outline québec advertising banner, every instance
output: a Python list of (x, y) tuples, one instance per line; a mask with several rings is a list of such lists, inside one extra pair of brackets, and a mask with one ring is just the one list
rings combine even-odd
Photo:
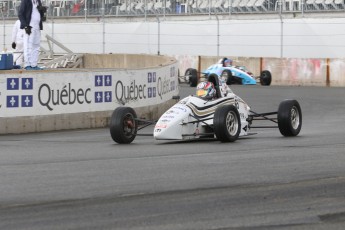
[(98, 71), (94, 70), (90, 71), (80, 70), (80, 72), (72, 71), (34, 71), (36, 72), (24, 71), (19, 74), (5, 74), (1, 75), (0, 84), (0, 117), (36, 116), (72, 113), (92, 112), (101, 111), (110, 111), (119, 106), (140, 107), (158, 104), (171, 99), (173, 95), (178, 95), (178, 69), (177, 65), (170, 65), (170, 66), (144, 70), (118, 70)]

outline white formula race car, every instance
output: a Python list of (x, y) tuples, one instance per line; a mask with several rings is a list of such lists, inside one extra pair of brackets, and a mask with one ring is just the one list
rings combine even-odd
[[(127, 107), (119, 107), (115, 109), (112, 115), (110, 123), (110, 133), (113, 140), (118, 143), (123, 144), (131, 143), (137, 135), (153, 135), (154, 139), (159, 140), (180, 140), (193, 139), (205, 137), (210, 138), (215, 138), (222, 142), (231, 142), (235, 141), (241, 136), (245, 136), (253, 134), (249, 131), (253, 128), (259, 128), (252, 125), (255, 120), (266, 120), (278, 124), (273, 126), (260, 126), (260, 128), (279, 128), (280, 132), (283, 136), (297, 136), (301, 130), (302, 122), (302, 113), (299, 103), (295, 100), (285, 100), (280, 103), (278, 111), (265, 113), (257, 113), (251, 110), (250, 106), (238, 96), (234, 94), (228, 86), (215, 74), (208, 75), (208, 81), (214, 84), (216, 91), (216, 98), (207, 99), (196, 96), (189, 96), (181, 100), (169, 109), (160, 117), (158, 121), (149, 121), (138, 118), (133, 108)], [(153, 134), (139, 134), (139, 130), (155, 123)]]

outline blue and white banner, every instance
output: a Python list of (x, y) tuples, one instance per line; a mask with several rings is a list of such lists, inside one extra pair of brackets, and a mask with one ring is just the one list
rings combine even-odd
[(155, 69), (141, 70), (114, 70), (101, 72), (79, 71), (38, 71), (33, 72), (27, 71), (17, 74), (4, 74), (0, 80), (0, 117), (33, 116), (103, 111), (110, 111), (121, 105), (129, 106), (133, 108), (158, 104), (168, 100), (173, 96), (178, 94), (178, 71), (177, 63), (169, 66)]

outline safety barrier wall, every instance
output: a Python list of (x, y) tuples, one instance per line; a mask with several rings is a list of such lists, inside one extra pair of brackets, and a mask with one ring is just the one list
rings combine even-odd
[[(345, 59), (307, 59), (285, 58), (282, 59), (278, 58), (256, 58), (234, 57), (230, 57), (233, 61), (234, 65), (244, 66), (256, 76), (259, 76), (262, 70), (269, 70), (272, 74), (272, 85), (293, 85), (318, 86), (345, 87)], [(218, 62), (220, 57), (199, 56), (177, 55), (174, 57), (179, 61), (180, 71), (180, 75), (184, 74), (187, 68), (194, 68), (198, 69), (198, 72), (201, 72), (211, 65)]]
[[(143, 62), (157, 64), (146, 68), (123, 68), (117, 69), (111, 68), (105, 64), (102, 69), (91, 68), (87, 69), (28, 71), (16, 70), (0, 71), (0, 134), (34, 132), (68, 129), (106, 127), (112, 112), (117, 106), (127, 106), (135, 108), (139, 117), (144, 117), (148, 119), (155, 119), (174, 103), (172, 97), (178, 94), (178, 66), (175, 59), (161, 56), (159, 62), (157, 56), (145, 55), (139, 59), (133, 56), (132, 61), (129, 55), (108, 55), (95, 57), (101, 63), (102, 59), (110, 61), (112, 57), (116, 60), (126, 60), (130, 63)], [(146, 61), (143, 59), (152, 59)]]

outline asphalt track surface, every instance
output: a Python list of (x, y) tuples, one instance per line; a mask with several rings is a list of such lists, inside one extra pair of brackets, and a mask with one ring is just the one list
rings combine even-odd
[[(261, 86), (232, 86), (233, 90), (246, 101), (257, 112), (276, 111), (281, 100), (288, 98), (297, 99), (301, 105), (303, 116), (302, 131), (298, 137), (288, 138), (281, 136), (278, 129), (253, 130), (259, 134), (239, 139), (233, 143), (223, 143), (213, 140), (170, 142), (158, 142), (149, 137), (137, 137), (131, 145), (118, 145), (111, 140), (108, 129), (82, 130), (19, 135), (5, 135), (0, 137), (0, 229), (137, 229), (337, 229), (345, 229), (345, 88)], [(182, 97), (194, 92), (191, 88), (182, 85), (181, 92)]]

